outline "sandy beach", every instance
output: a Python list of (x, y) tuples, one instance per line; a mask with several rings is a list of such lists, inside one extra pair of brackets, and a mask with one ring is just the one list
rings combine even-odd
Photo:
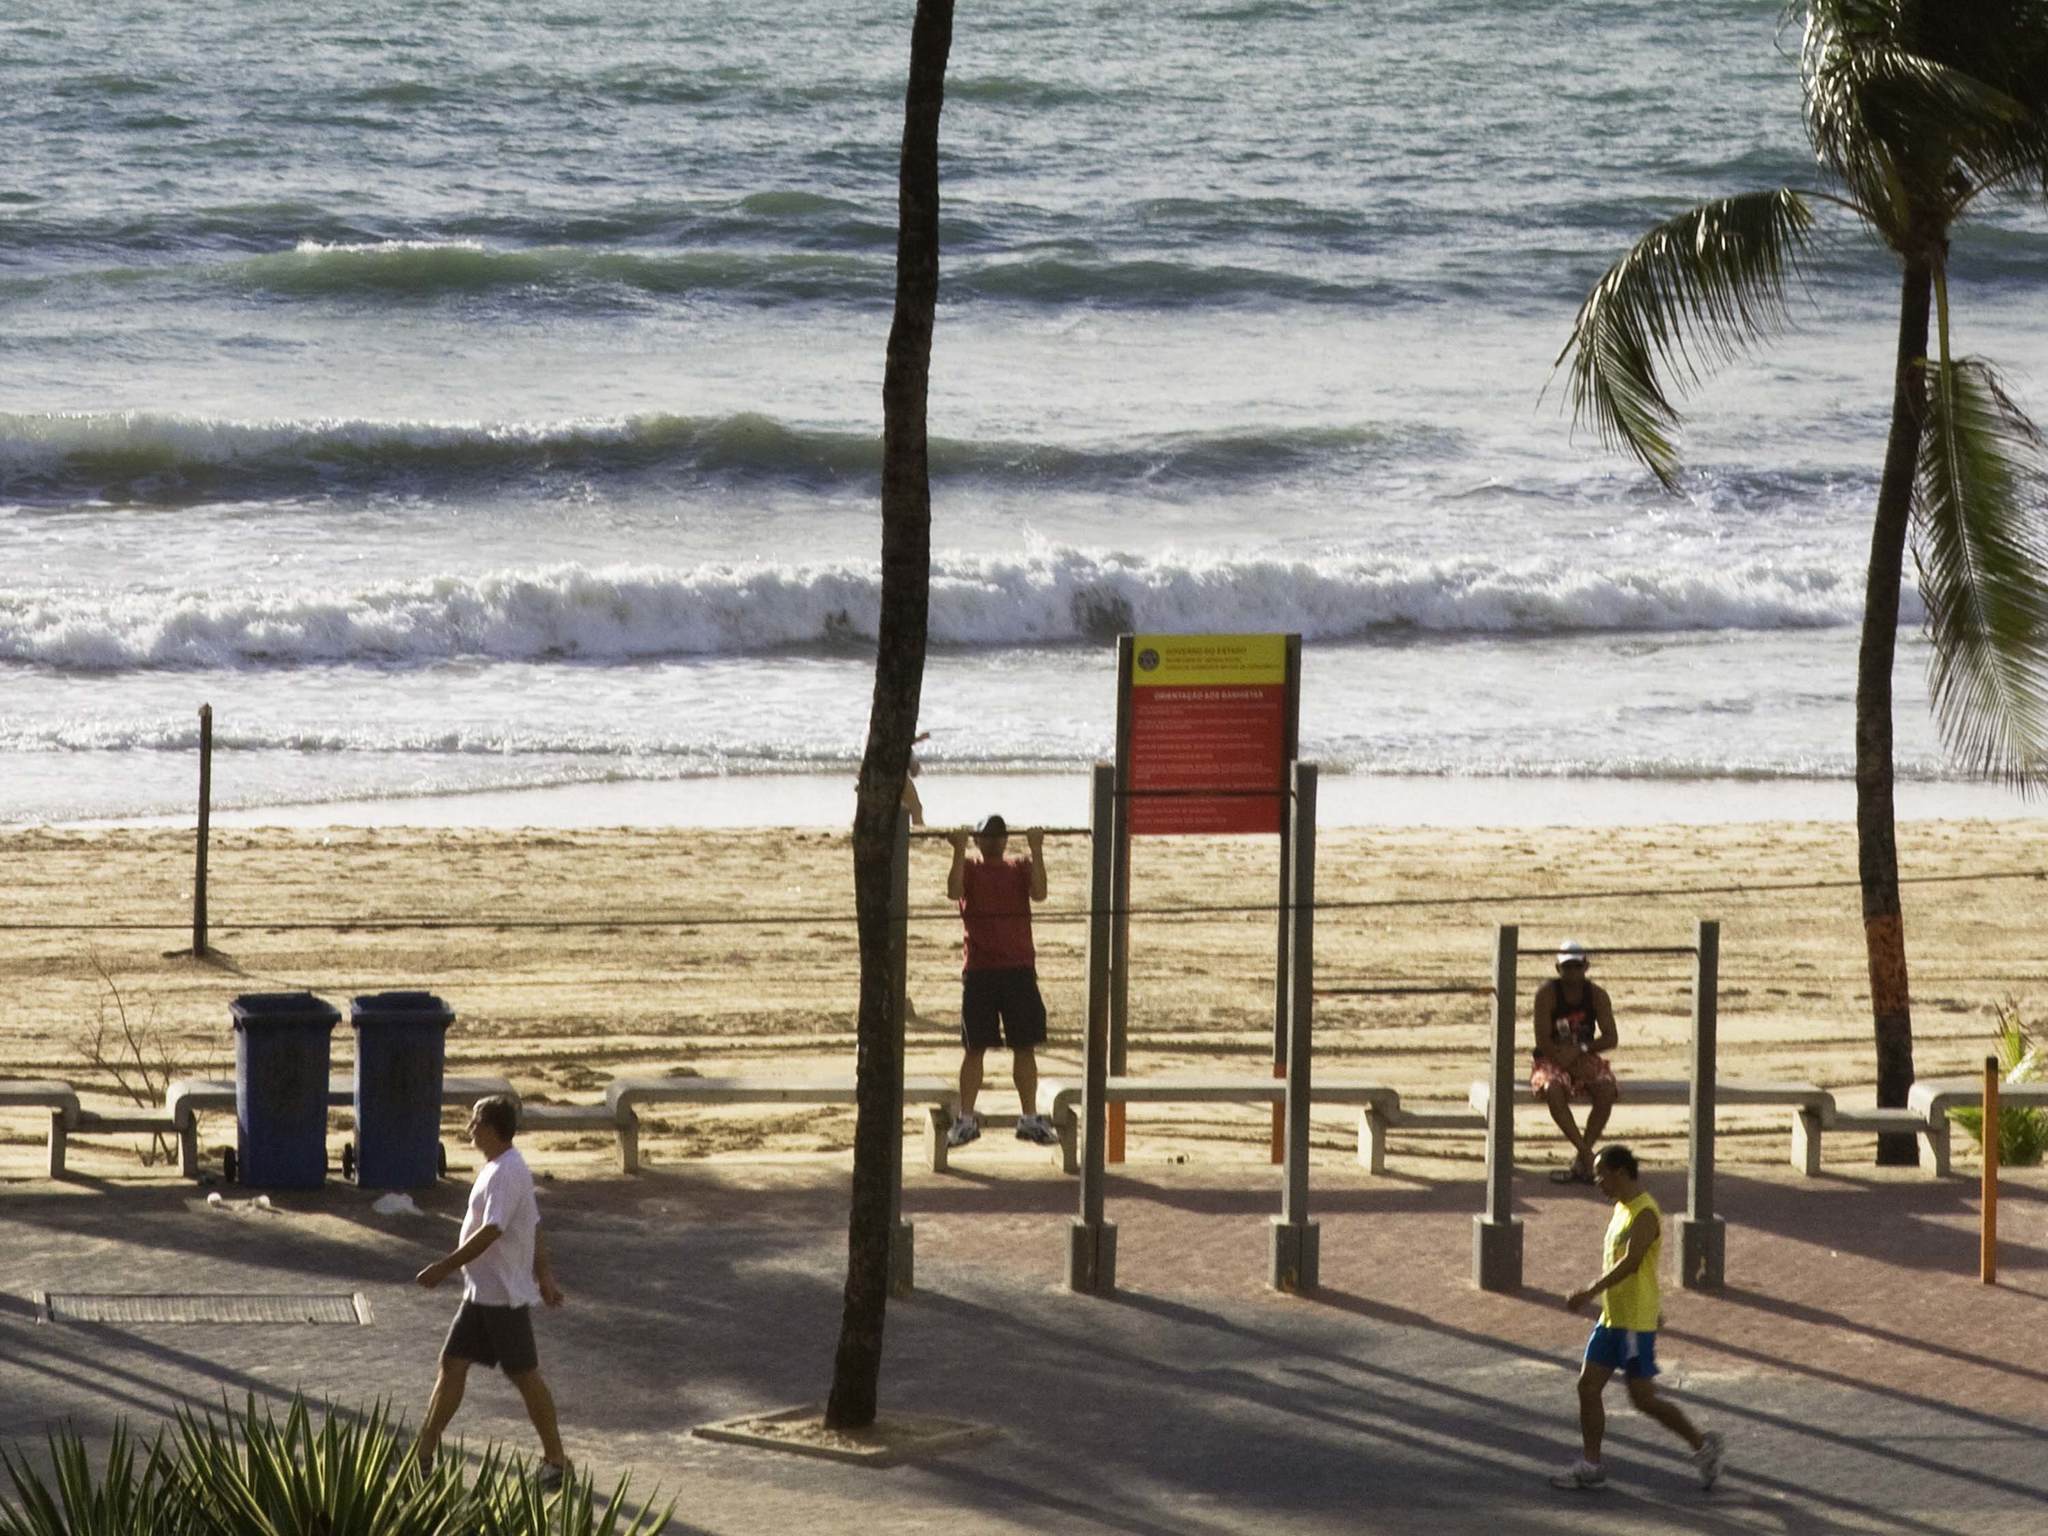
[[(842, 833), (692, 829), (233, 828), (214, 835), (211, 888), (213, 964), (164, 953), (189, 942), (191, 834), (167, 830), (30, 830), (0, 838), (8, 869), (0, 1075), (72, 1078), (109, 1105), (116, 1093), (84, 1065), (87, 1041), (119, 992), (131, 1022), (161, 1037), (183, 1075), (231, 1072), (230, 1000), (239, 992), (308, 987), (338, 1002), (379, 988), (428, 987), (456, 1008), (449, 1069), (506, 1074), (535, 1098), (593, 1100), (616, 1071), (851, 1071), (855, 985), (848, 846)], [(1317, 939), (1320, 982), (1485, 982), (1494, 923), (1517, 922), (1532, 945), (1574, 934), (1593, 944), (1685, 944), (1702, 916), (1722, 922), (1721, 1028), (1725, 1074), (1804, 1077), (1855, 1096), (1873, 1081), (1857, 901), (1853, 881), (1853, 837), (1839, 822), (1585, 829), (1336, 829), (1320, 839), (1320, 900)], [(1265, 839), (1142, 841), (1134, 863), (1133, 1072), (1269, 1059), (1274, 932), (1271, 911), (1177, 914), (1160, 908), (1270, 905), (1278, 867)], [(2031, 1020), (2048, 1004), (2048, 969), (2036, 939), (2041, 883), (2043, 822), (1949, 821), (1901, 825), (1919, 1074), (1964, 1073), (1982, 1061), (1995, 1004), (2011, 998)], [(1317, 1012), (1319, 1070), (1377, 1077), (1421, 1098), (1457, 1100), (1485, 1062), (1486, 1014), (1479, 998), (1326, 999)], [(910, 1070), (947, 1073), (956, 1065), (958, 924), (943, 900), (945, 844), (926, 841), (913, 850)], [(852, 1136), (850, 1110), (695, 1112), (650, 1123), (648, 1157), (844, 1155)], [(1616, 998), (1620, 1076), (1682, 1076), (1690, 973), (1683, 959), (1617, 958), (1594, 969)], [(1054, 1020), (1044, 1073), (1070, 1079), (1079, 1069), (1085, 842), (1065, 838), (1047, 845), (1051, 895), (1038, 924), (1041, 976)], [(1134, 1110), (1132, 1157), (1262, 1158), (1263, 1112)], [(1784, 1112), (1723, 1116), (1730, 1162), (1779, 1163), (1786, 1155)], [(1395, 1170), (1424, 1175), (1477, 1157), (1477, 1136), (1439, 1135), (1396, 1142)], [(1623, 1108), (1615, 1130), (1659, 1157), (1677, 1154), (1675, 1115)], [(109, 1175), (139, 1172), (131, 1137), (75, 1146), (73, 1167)], [(7, 1173), (37, 1171), (41, 1126), (26, 1112), (5, 1121)], [(1319, 1119), (1316, 1144), (1334, 1159), (1351, 1154), (1351, 1124), (1335, 1109)], [(546, 1139), (547, 1157), (601, 1164), (605, 1138)], [(1829, 1162), (1868, 1162), (1868, 1141), (1831, 1140)], [(1525, 960), (1521, 1006), (1547, 967)], [(337, 1067), (353, 1050), (346, 1024), (334, 1036)], [(1027, 1156), (1003, 1141), (974, 1156)], [(1541, 1162), (1553, 1147), (1531, 1139), (1523, 1156)]]

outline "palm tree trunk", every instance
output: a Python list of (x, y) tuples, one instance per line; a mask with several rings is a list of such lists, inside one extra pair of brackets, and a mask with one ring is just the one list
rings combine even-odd
[[(1894, 797), (1892, 685), (1904, 554), (1910, 520), (1916, 464), (1925, 421), (1925, 366), (1933, 271), (1925, 260), (1909, 260), (1902, 282), (1893, 412), (1871, 543), (1857, 679), (1855, 733), (1859, 867), (1877, 1067), (1877, 1105), (1904, 1107), (1914, 1074), (1907, 960), (1899, 892)], [(1919, 1147), (1911, 1135), (1899, 1133), (1879, 1137), (1878, 1163), (1892, 1165), (1917, 1164)]]
[(930, 496), (926, 411), (938, 278), (939, 236), (938, 134), (952, 30), (953, 0), (919, 0), (914, 17), (899, 174), (899, 232), (895, 305), (883, 383), (882, 541), (880, 615), (870, 723), (859, 781), (853, 843), (860, 968), (856, 1130), (845, 1298), (826, 1423), (841, 1428), (867, 1427), (875, 1420), (889, 1279), (895, 1145), (901, 1138), (900, 1051), (893, 1014), (890, 856), (919, 710), (927, 641), (930, 533)]

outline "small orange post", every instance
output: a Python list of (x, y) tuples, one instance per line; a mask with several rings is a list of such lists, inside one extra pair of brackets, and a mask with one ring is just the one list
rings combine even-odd
[(1110, 1102), (1106, 1107), (1105, 1161), (1112, 1164), (1122, 1164), (1125, 1160), (1126, 1105), (1121, 1102)]
[(1987, 1285), (1996, 1283), (1997, 1253), (1997, 1211), (2000, 1141), (1999, 1064), (1995, 1057), (1987, 1057), (1984, 1066), (1982, 1121), (1983, 1166), (1981, 1204), (1980, 1280)]

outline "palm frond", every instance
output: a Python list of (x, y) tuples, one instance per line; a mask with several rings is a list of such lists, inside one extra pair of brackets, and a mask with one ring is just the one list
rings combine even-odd
[(1675, 489), (1678, 461), (1674, 438), (1680, 417), (1659, 371), (1674, 375), (1679, 391), (1695, 386), (1713, 367), (1731, 361), (1788, 326), (1787, 281), (1805, 258), (1814, 216), (1797, 191), (1781, 189), (1709, 201), (1655, 227), (1609, 270), (1584, 301), (1556, 366), (1568, 366), (1568, 390), (1575, 423), (1590, 417), (1604, 444), (1631, 452), (1655, 474), (1667, 490)]
[(1885, 220), (1895, 243), (1915, 233), (1908, 210), (1935, 206), (1950, 217), (1981, 190), (2048, 178), (2048, 104), (2044, 104), (2041, 73), (2048, 68), (2048, 0), (1955, 0), (1939, 9), (1892, 0), (1797, 0), (1792, 8), (1806, 28), (1800, 55), (1807, 127), (1818, 155), (1865, 207), (1896, 215)]
[(1932, 647), (1930, 693), (1938, 725), (1948, 750), (1969, 770), (2028, 790), (2048, 782), (2048, 441), (2021, 411), (1990, 366), (1977, 358), (1928, 363), (1928, 418), (1917, 468), (1914, 514), (1914, 552)]

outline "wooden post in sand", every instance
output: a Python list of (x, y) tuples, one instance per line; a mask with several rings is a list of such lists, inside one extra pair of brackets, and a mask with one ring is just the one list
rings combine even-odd
[(1475, 1285), (1486, 1291), (1509, 1292), (1520, 1290), (1523, 1274), (1522, 1226), (1513, 1214), (1514, 1096), (1517, 1075), (1516, 1014), (1518, 927), (1514, 925), (1497, 926), (1493, 973), (1494, 1015), (1486, 1150), (1486, 1209), (1474, 1219), (1473, 1277)]
[(1983, 1167), (1981, 1196), (1980, 1281), (1988, 1286), (1996, 1283), (1997, 1263), (1997, 1211), (2001, 1140), (2000, 1077), (1997, 1057), (1987, 1057), (1984, 1064), (1982, 1116)]
[(207, 885), (210, 826), (210, 794), (212, 735), (212, 710), (209, 702), (199, 708), (200, 752), (195, 877), (193, 893), (193, 930), (192, 953), (195, 958), (205, 957), (208, 949)]
[(1119, 824), (1116, 769), (1097, 764), (1092, 775), (1090, 894), (1086, 949), (1087, 980), (1081, 1142), (1080, 1213), (1069, 1229), (1068, 1288), (1078, 1293), (1105, 1296), (1115, 1289), (1116, 1227), (1104, 1219), (1107, 1115), (1104, 1097), (1110, 1041), (1114, 923), (1106, 896), (1114, 879), (1116, 828)]

